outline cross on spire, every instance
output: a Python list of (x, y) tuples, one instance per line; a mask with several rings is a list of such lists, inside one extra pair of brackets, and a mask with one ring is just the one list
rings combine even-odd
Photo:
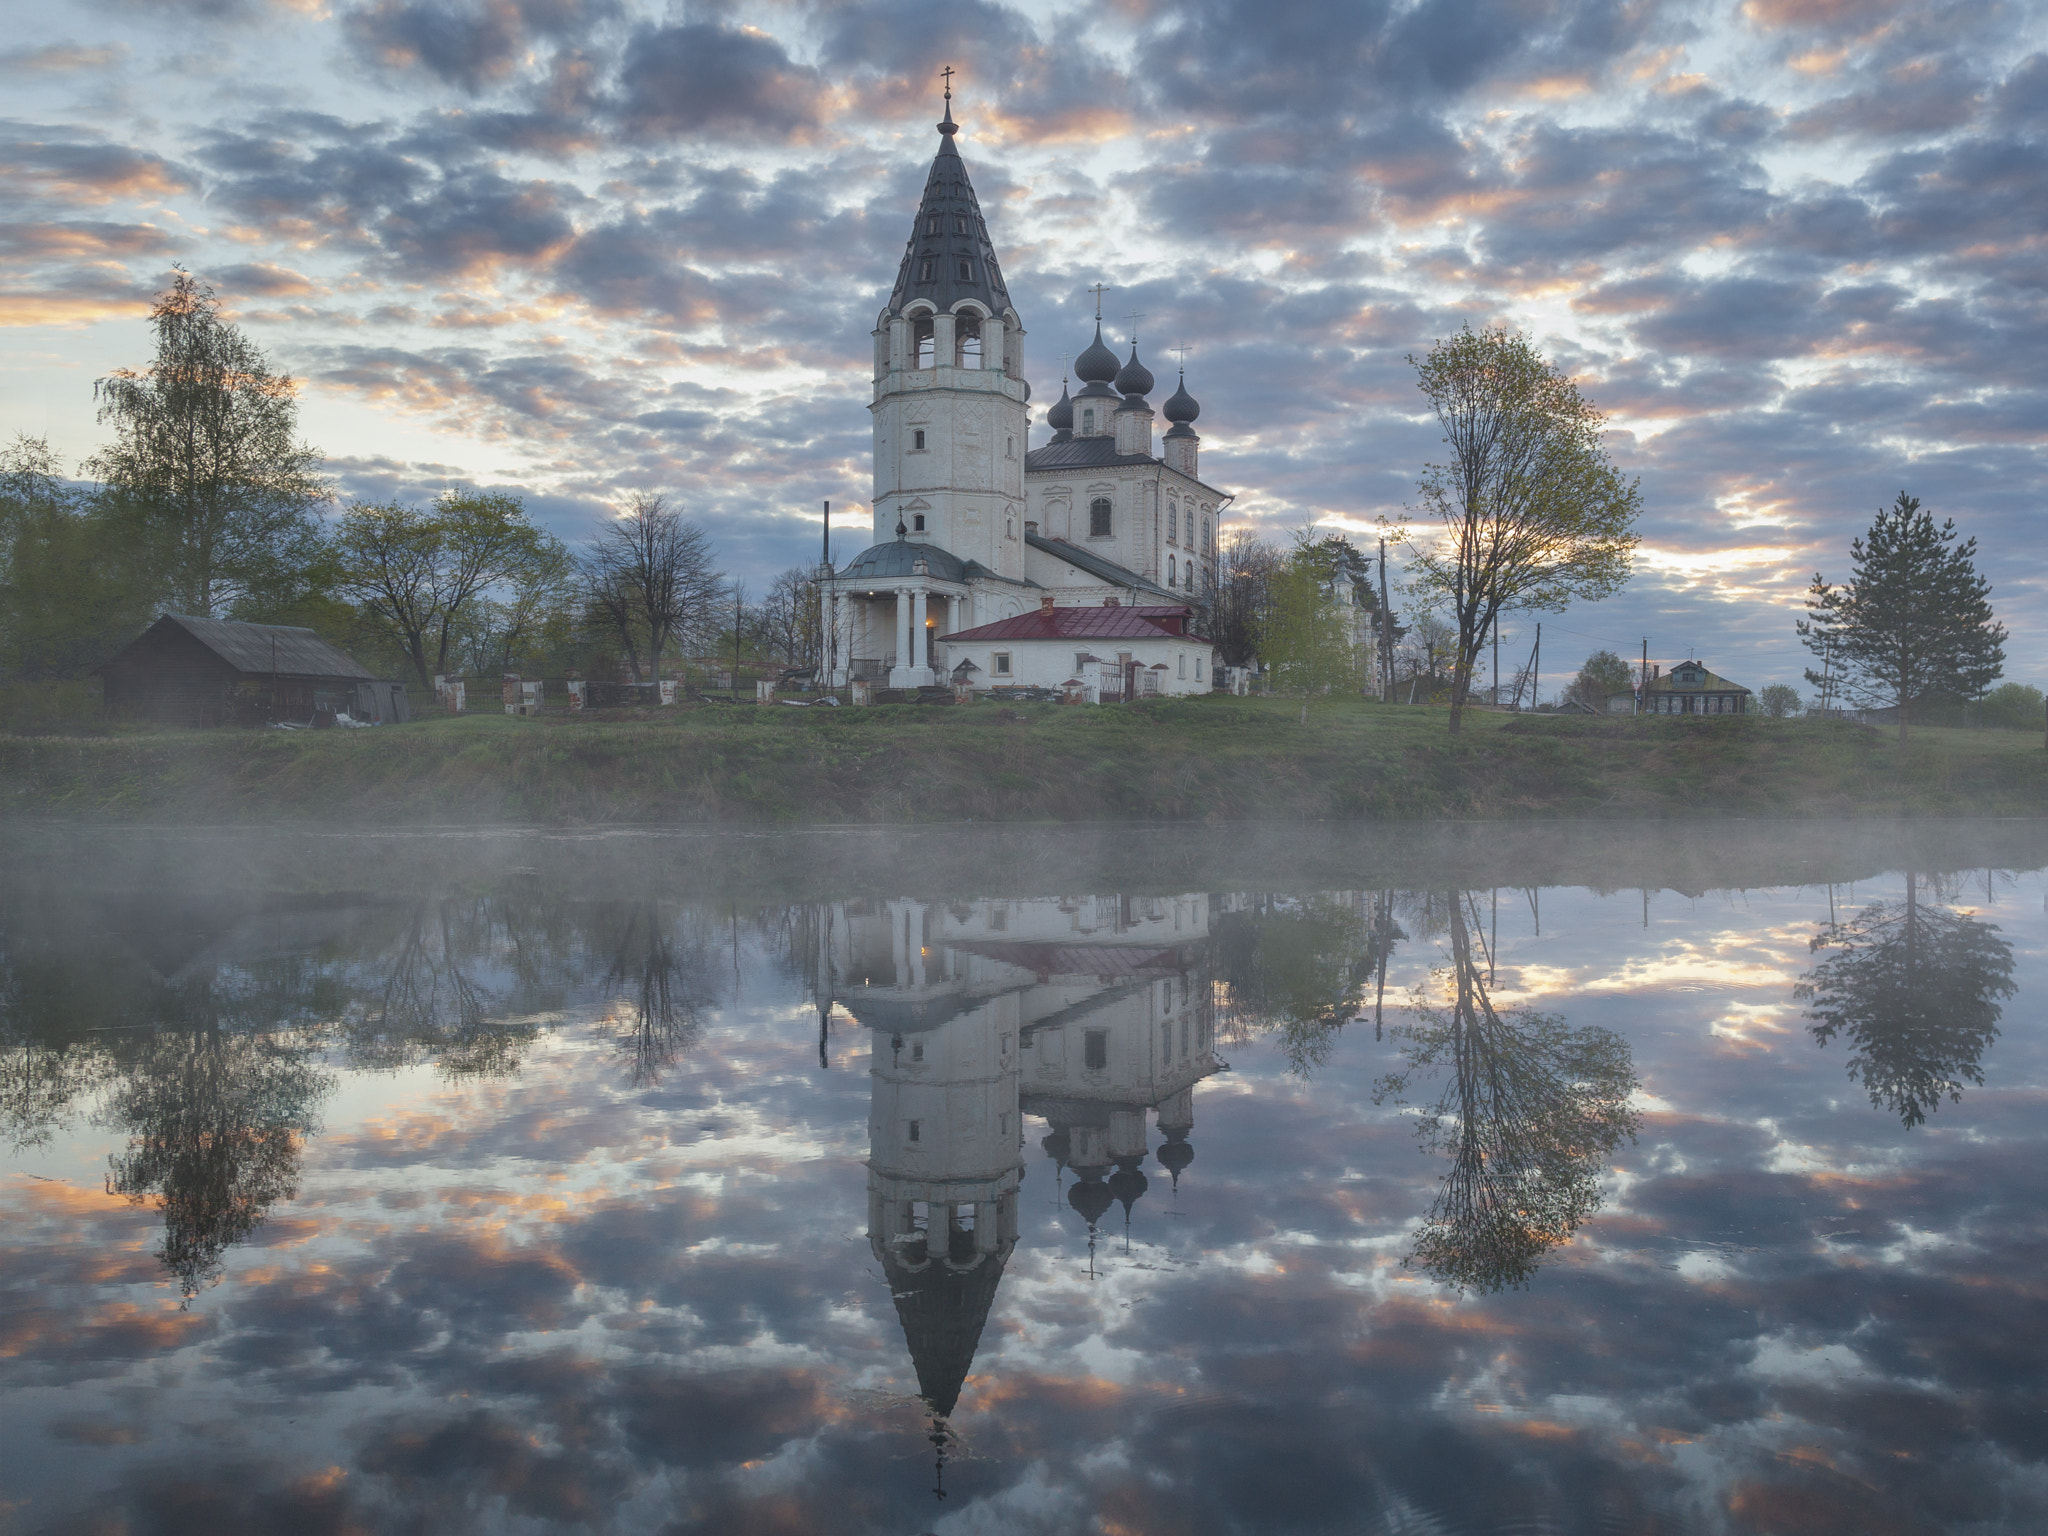
[(1131, 324), (1130, 344), (1135, 347), (1137, 343), (1137, 322), (1145, 317), (1143, 312), (1133, 312), (1125, 317)]
[(944, 98), (949, 104), (952, 96), (950, 81), (955, 72), (952, 66), (948, 65), (940, 72), (945, 81)]
[(1179, 344), (1167, 349), (1176, 355), (1179, 370), (1184, 376), (1185, 366), (1185, 355), (1194, 348), (1189, 344)]
[(1094, 293), (1096, 300), (1096, 319), (1099, 324), (1102, 314), (1102, 296), (1107, 290), (1107, 286), (1097, 282), (1088, 291)]

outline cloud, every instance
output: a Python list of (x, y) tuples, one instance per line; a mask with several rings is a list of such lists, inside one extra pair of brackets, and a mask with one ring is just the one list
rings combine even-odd
[(65, 42), (29, 47), (0, 50), (0, 75), (20, 75), (49, 74), (106, 69), (122, 61), (130, 50), (123, 44), (90, 46)]
[(451, 4), (411, 0), (380, 0), (346, 12), (340, 21), (345, 36), (360, 60), (391, 73), (422, 72), (475, 94), (529, 67), (542, 44), (587, 40), (594, 31), (620, 14), (615, 0), (461, 0)]
[(704, 21), (638, 29), (627, 42), (620, 65), (617, 111), (622, 130), (631, 140), (650, 142), (698, 136), (723, 137), (747, 136), (768, 143), (801, 136), (816, 124), (817, 103), (825, 82), (814, 69), (794, 63), (782, 45), (769, 36)]

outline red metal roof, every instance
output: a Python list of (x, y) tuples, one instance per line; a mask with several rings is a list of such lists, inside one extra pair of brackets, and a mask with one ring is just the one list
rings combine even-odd
[(1184, 627), (1192, 612), (1183, 606), (1118, 607), (1056, 607), (1049, 612), (1038, 610), (940, 637), (945, 641), (1000, 641), (1067, 640), (1082, 638), (1185, 639), (1207, 645), (1205, 638), (1185, 632)]

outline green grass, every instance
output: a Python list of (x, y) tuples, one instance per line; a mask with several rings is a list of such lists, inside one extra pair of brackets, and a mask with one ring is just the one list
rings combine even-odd
[(1298, 702), (1215, 696), (1124, 707), (882, 705), (864, 709), (692, 708), (633, 718), (464, 716), (359, 732), (168, 732), (90, 737), (0, 737), (0, 803), (15, 814), (101, 820), (452, 822), (789, 824), (1699, 816), (2038, 815), (2048, 809), (2048, 758), (2038, 734), (1925, 729), (1902, 749), (1890, 734), (1841, 722), (1468, 715), (1464, 736), (1449, 738), (1443, 710), (1341, 700), (1312, 703), (1304, 726)]

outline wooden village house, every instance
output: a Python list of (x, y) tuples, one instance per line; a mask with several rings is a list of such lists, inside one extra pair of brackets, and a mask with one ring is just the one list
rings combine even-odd
[[(1641, 714), (1688, 715), (1744, 714), (1750, 712), (1751, 690), (1710, 671), (1703, 662), (1687, 660), (1675, 665), (1667, 675), (1657, 666), (1642, 690)], [(1637, 694), (1631, 691), (1608, 696), (1609, 713), (1638, 713)]]
[(387, 723), (410, 719), (404, 683), (381, 680), (347, 654), (307, 628), (165, 614), (100, 668), (106, 712), (125, 718), (189, 725), (250, 724), (332, 724), (340, 714), (362, 722)]

